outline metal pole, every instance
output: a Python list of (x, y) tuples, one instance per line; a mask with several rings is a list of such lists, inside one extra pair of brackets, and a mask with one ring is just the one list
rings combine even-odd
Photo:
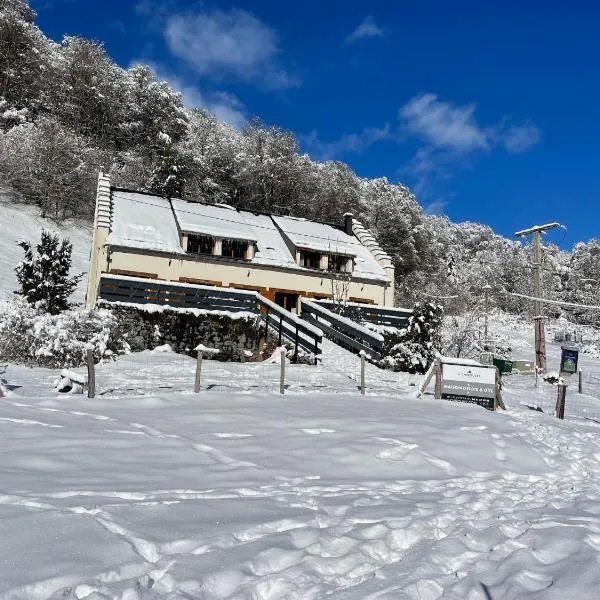
[(195, 376), (194, 389), (194, 393), (200, 393), (200, 383), (202, 364), (203, 355), (201, 351), (198, 351), (197, 362)]
[(580, 369), (578, 372), (578, 391), (581, 395), (583, 392), (583, 373)]

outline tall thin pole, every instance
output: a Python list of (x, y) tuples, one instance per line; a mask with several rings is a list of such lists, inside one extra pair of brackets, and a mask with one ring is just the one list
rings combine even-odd
[(483, 341), (484, 345), (487, 344), (488, 336), (488, 320), (489, 298), (489, 293), (490, 285), (484, 286), (485, 296), (485, 306), (484, 329), (484, 339)]
[(519, 231), (514, 234), (519, 237), (529, 235), (533, 235), (532, 261), (533, 273), (534, 301), (534, 320), (535, 342), (535, 360), (536, 368), (545, 372), (546, 364), (545, 337), (545, 326), (542, 311), (542, 262), (541, 239), (541, 233), (557, 227), (562, 227), (559, 223), (555, 222), (544, 225), (532, 227), (528, 229)]
[(545, 324), (543, 316), (543, 309), (541, 300), (542, 294), (542, 271), (541, 232), (537, 230), (533, 232), (533, 254), (532, 258), (534, 295), (536, 299), (534, 302), (535, 339), (536, 366), (544, 372), (546, 367), (545, 330)]

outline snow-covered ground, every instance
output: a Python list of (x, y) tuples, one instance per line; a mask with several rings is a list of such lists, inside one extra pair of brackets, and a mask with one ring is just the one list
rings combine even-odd
[[(23, 251), (17, 244), (17, 240), (24, 239), (35, 244), (39, 242), (42, 229), (46, 229), (58, 234), (62, 237), (68, 237), (73, 245), (72, 264), (71, 274), (82, 273), (87, 273), (91, 238), (91, 226), (69, 223), (60, 227), (52, 222), (39, 216), (39, 210), (33, 206), (10, 203), (9, 191), (0, 187), (0, 302), (13, 297), (13, 291), (17, 289), (17, 282), (15, 277), (14, 268), (23, 259)], [(73, 296), (73, 301), (82, 303), (84, 299), (86, 280), (84, 276)]]
[[(590, 328), (582, 331), (593, 353), (579, 355), (587, 394), (578, 395), (576, 381), (569, 381), (565, 421), (553, 417), (557, 388), (527, 374), (505, 376), (503, 394), (508, 411), (491, 413), (476, 406), (434, 400), (429, 394), (417, 399), (418, 377), (367, 368), (367, 395), (361, 396), (357, 387), (359, 359), (326, 341), (321, 366), (286, 365), (286, 395), (279, 395), (279, 365), (274, 362), (235, 364), (204, 360), (200, 394), (192, 394), (195, 360), (163, 350), (125, 356), (97, 368), (97, 398), (60, 394), (53, 388), (60, 371), (0, 365), (5, 397), (0, 400), (0, 594), (2, 600), (292, 599), (338, 598), (343, 599), (597, 599), (600, 587), (600, 378), (598, 334)], [(0, 299), (14, 290), (13, 268), (22, 253), (13, 241), (21, 237), (37, 240), (42, 223), (32, 210), (0, 203)], [(533, 325), (505, 315), (494, 315), (490, 329), (512, 347), (513, 359), (533, 359)], [(68, 232), (75, 245), (75, 271), (85, 270), (90, 233), (76, 228)], [(555, 323), (548, 329), (548, 368), (557, 371), (561, 346), (549, 340), (565, 323)]]
[[(532, 376), (507, 376), (504, 391), (508, 411), (493, 414), (478, 407), (417, 397), (412, 377), (369, 369), (365, 397), (356, 388), (357, 358), (327, 343), (323, 366), (287, 366), (288, 389), (282, 397), (278, 392), (279, 365), (204, 362), (201, 394), (192, 394), (194, 360), (167, 352), (145, 352), (98, 367), (98, 398), (59, 395), (52, 387), (58, 372), (7, 366), (8, 394), (0, 404), (0, 540), (0, 597), (4, 599), (87, 598), (149, 599), (302, 598), (478, 599), (491, 598), (597, 599), (600, 583), (600, 425), (568, 411), (579, 402), (600, 402), (569, 390), (566, 421), (560, 422), (550, 414), (557, 388), (545, 383), (535, 388)], [(515, 327), (511, 336), (526, 352), (530, 330)], [(595, 363), (584, 358), (584, 367), (591, 372)], [(545, 412), (527, 409), (526, 404), (541, 406)], [(549, 343), (551, 361), (559, 350)]]

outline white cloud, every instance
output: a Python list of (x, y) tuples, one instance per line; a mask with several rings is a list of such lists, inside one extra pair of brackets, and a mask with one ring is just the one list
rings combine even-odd
[(277, 33), (248, 11), (234, 8), (228, 11), (216, 10), (209, 12), (201, 12), (171, 15), (167, 18), (164, 33), (170, 51), (176, 56), (186, 61), (198, 74), (215, 79), (232, 76), (245, 81), (253, 81), (275, 89), (284, 89), (298, 85), (299, 81), (287, 73), (278, 62), (280, 51)]
[(423, 206), (423, 212), (428, 215), (443, 215), (445, 212), (448, 205), (448, 201), (441, 197), (439, 197)]
[(304, 136), (302, 140), (308, 151), (311, 154), (317, 159), (324, 160), (331, 159), (348, 152), (360, 153), (375, 143), (392, 137), (391, 129), (389, 124), (385, 124), (382, 128), (365, 128), (362, 132), (349, 134), (344, 135), (337, 140), (330, 142), (322, 142), (315, 131), (311, 132), (308, 136)]
[(522, 126), (512, 126), (501, 135), (501, 140), (506, 150), (510, 153), (521, 153), (527, 151), (539, 142), (541, 137), (540, 130), (535, 126), (531, 124), (527, 124)]
[(345, 43), (349, 44), (365, 38), (376, 37), (382, 37), (384, 34), (384, 30), (378, 26), (372, 16), (368, 16), (357, 26), (358, 27), (345, 38)]
[(405, 130), (409, 133), (416, 136), (435, 148), (445, 148), (452, 151), (467, 152), (489, 148), (491, 132), (478, 126), (474, 116), (476, 105), (472, 104), (457, 106), (438, 100), (437, 95), (429, 93), (420, 95), (413, 98), (399, 110), (399, 116)]

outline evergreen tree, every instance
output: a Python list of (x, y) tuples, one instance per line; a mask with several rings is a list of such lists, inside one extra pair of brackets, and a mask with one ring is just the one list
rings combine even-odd
[(41, 236), (41, 240), (37, 247), (35, 256), (30, 242), (22, 240), (17, 243), (23, 248), (25, 255), (23, 260), (15, 269), (17, 279), (20, 285), (20, 290), (16, 292), (24, 297), (31, 304), (40, 310), (52, 314), (57, 314), (62, 311), (70, 308), (69, 297), (83, 275), (68, 276), (71, 266), (72, 245), (68, 239), (59, 240), (58, 236), (44, 230)]
[(387, 355), (380, 362), (381, 366), (396, 371), (403, 371), (411, 373), (425, 373), (435, 358), (436, 350), (440, 348), (441, 342), (441, 331), (443, 310), (441, 306), (428, 302), (415, 305), (407, 327), (396, 334), (384, 334), (386, 346), (389, 350), (383, 352)]

